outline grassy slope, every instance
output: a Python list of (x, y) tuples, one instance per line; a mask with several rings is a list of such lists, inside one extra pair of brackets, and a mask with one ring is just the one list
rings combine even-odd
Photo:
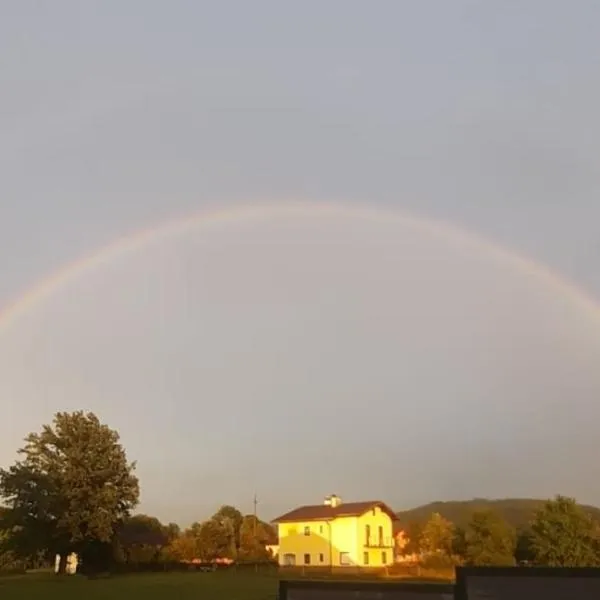
[[(491, 509), (502, 515), (504, 519), (515, 527), (519, 527), (527, 524), (533, 516), (534, 512), (544, 504), (545, 500), (533, 499), (500, 499), (494, 500), (478, 499), (467, 501), (457, 501), (435, 502), (409, 510), (399, 512), (398, 515), (400, 524), (405, 524), (411, 522), (422, 522), (427, 520), (433, 512), (437, 512), (457, 525), (464, 525), (469, 519), (474, 510)], [(600, 521), (600, 508), (585, 506), (586, 510), (596, 519)]]

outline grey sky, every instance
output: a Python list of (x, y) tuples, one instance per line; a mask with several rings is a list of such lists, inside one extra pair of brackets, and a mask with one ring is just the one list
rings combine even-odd
[[(328, 200), (408, 211), (461, 226), (545, 264), (600, 298), (599, 241), (600, 72), (599, 5), (596, 1), (476, 1), (180, 2), (33, 2), (17, 0), (0, 4), (0, 305), (7, 305), (42, 277), (120, 237), (165, 219), (241, 203)], [(600, 504), (600, 488), (589, 475), (598, 419), (600, 328), (552, 287), (472, 249), (395, 224), (377, 225), (348, 217), (292, 220), (282, 216), (269, 222), (220, 224), (159, 243), (88, 273), (13, 324), (0, 338), (0, 463), (10, 461), (21, 437), (62, 408), (90, 408), (121, 431), (130, 456), (139, 461), (144, 510), (184, 523), (203, 517), (224, 501), (249, 509), (256, 490), (265, 517), (333, 492), (356, 499), (375, 495), (400, 508), (431, 499), (482, 496), (571, 494)]]

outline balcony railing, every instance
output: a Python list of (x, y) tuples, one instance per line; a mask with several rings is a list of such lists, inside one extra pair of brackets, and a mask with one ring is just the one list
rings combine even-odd
[(392, 548), (395, 546), (394, 539), (389, 537), (385, 537), (383, 538), (368, 538), (365, 540), (364, 547), (367, 548)]

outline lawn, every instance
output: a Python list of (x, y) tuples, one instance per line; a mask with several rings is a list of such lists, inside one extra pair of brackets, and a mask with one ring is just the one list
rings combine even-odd
[(0, 599), (5, 600), (191, 600), (275, 600), (279, 583), (276, 577), (256, 574), (224, 573), (188, 573), (140, 574), (93, 580), (75, 576), (58, 577), (51, 575), (30, 575), (0, 578)]

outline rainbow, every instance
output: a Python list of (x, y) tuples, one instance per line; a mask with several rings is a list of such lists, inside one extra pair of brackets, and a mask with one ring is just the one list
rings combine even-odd
[(474, 252), (483, 253), (535, 279), (570, 301), (575, 307), (600, 323), (600, 303), (581, 288), (559, 275), (543, 264), (513, 252), (482, 237), (445, 222), (437, 221), (394, 210), (375, 209), (362, 206), (331, 203), (297, 202), (288, 202), (275, 205), (241, 205), (219, 210), (209, 210), (164, 222), (132, 233), (70, 263), (38, 282), (0, 311), (0, 334), (16, 322), (22, 316), (41, 304), (68, 283), (100, 266), (108, 264), (131, 253), (163, 240), (173, 238), (201, 227), (230, 222), (246, 222), (272, 220), (280, 216), (325, 217), (353, 217), (364, 220), (385, 223), (396, 222), (415, 231), (467, 247)]

